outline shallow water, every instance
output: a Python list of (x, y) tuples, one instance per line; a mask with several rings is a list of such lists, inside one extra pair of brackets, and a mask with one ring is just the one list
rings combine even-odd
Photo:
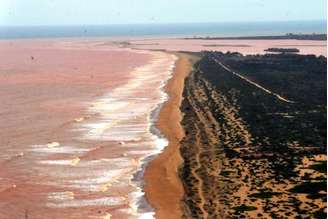
[[(57, 40), (50, 43), (46, 41), (16, 42), (11, 46), (6, 42), (8, 57), (0, 61), (0, 82), (6, 89), (0, 90), (3, 103), (10, 102), (7, 95), (12, 95), (11, 105), (1, 111), (1, 117), (3, 133), (1, 137), (0, 174), (0, 218), (7, 218), (49, 218), (152, 218), (153, 212), (143, 198), (142, 185), (142, 168), (149, 157), (158, 153), (167, 145), (166, 140), (155, 134), (153, 123), (159, 107), (167, 98), (162, 89), (172, 72), (176, 58), (175, 56), (160, 52), (133, 51), (126, 49), (120, 49), (107, 43), (96, 41), (63, 41)], [(10, 56), (20, 56), (18, 47), (24, 50), (29, 49), (40, 62), (31, 64), (23, 57), (21, 62), (10, 63)], [(60, 55), (65, 56), (61, 59), (54, 59)], [(85, 55), (81, 62), (81, 53)], [(29, 80), (20, 80), (21, 76)], [(92, 70), (92, 78), (88, 75)], [(20, 128), (15, 129), (19, 124)]]
[(300, 50), (299, 54), (306, 54), (304, 55), (312, 54), (318, 56), (326, 56), (327, 52), (327, 41), (299, 40), (220, 40), (206, 39), (202, 40), (192, 39), (187, 40), (183, 39), (145, 39), (141, 40), (130, 41), (134, 48), (143, 49), (163, 50), (172, 51), (184, 51), (199, 52), (205, 50), (227, 52), (237, 52), (241, 53), (245, 55), (253, 54), (264, 54), (268, 53), (265, 50), (269, 48), (296, 48)]

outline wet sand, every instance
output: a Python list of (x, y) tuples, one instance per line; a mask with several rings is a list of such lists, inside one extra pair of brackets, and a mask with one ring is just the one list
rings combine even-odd
[(169, 96), (169, 100), (164, 104), (160, 112), (157, 122), (157, 126), (168, 141), (169, 143), (162, 153), (152, 161), (150, 163), (145, 172), (145, 190), (147, 199), (155, 209), (157, 219), (169, 219), (181, 218), (182, 214), (181, 206), (181, 202), (183, 195), (183, 187), (178, 175), (178, 169), (182, 162), (180, 154), (179, 142), (184, 137), (184, 131), (180, 124), (182, 117), (180, 110), (180, 106), (182, 101), (182, 95), (184, 84), (184, 80), (192, 69), (191, 56), (179, 53), (178, 56), (179, 58), (176, 64), (173, 76), (169, 81), (165, 88), (165, 89)]

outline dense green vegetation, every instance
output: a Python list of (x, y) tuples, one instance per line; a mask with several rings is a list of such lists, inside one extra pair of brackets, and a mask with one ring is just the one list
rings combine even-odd
[[(218, 52), (204, 52), (204, 58), (199, 62), (198, 67), (209, 80), (222, 92), (231, 100), (235, 98), (236, 104), (240, 109), (239, 112), (241, 117), (246, 121), (254, 139), (253, 144), (259, 146), (259, 150), (270, 152), (288, 153), (288, 157), (292, 159), (292, 152), (302, 153), (310, 151), (314, 153), (319, 152), (326, 152), (326, 69), (327, 61), (325, 57), (320, 57), (288, 54), (255, 56), (244, 56), (238, 53), (229, 53), (225, 54)], [(296, 101), (293, 103), (286, 103), (238, 78), (217, 64), (213, 59), (217, 60), (228, 66), (233, 70), (266, 88), (290, 100)], [(302, 145), (304, 150), (294, 150), (292, 145), (296, 147)]]
[(313, 215), (315, 218), (320, 219), (326, 219), (327, 217), (327, 213), (323, 211), (316, 211)]
[(311, 166), (308, 168), (313, 169), (317, 171), (322, 173), (326, 173), (327, 171), (327, 161), (324, 161), (320, 162), (316, 164), (311, 165)]
[(242, 56), (241, 54), (235, 53), (226, 54), (216, 53), (216, 57), (229, 66), (234, 70), (250, 79), (279, 94), (284, 97), (298, 102), (297, 106), (313, 108), (326, 106), (326, 102), (327, 96), (325, 91), (327, 74), (326, 73), (327, 60), (324, 56), (317, 57), (313, 55), (280, 54), (269, 54), (261, 56), (257, 55)]
[(299, 49), (295, 48), (267, 48), (269, 49), (264, 50), (268, 52), (281, 53), (298, 53), (300, 52)]
[(251, 218), (255, 214), (260, 218), (323, 218), (325, 213), (326, 193), (326, 107), (326, 69), (327, 61), (325, 57), (319, 57), (293, 54), (243, 55), (236, 53), (202, 52), (202, 58), (194, 65), (194, 69), (185, 81), (184, 98), (181, 109), (184, 114), (182, 122), (186, 134), (181, 143), (180, 151), (185, 163), (179, 172), (185, 188), (184, 207), (184, 215), (188, 218), (202, 218), (206, 215), (210, 218)]
[(235, 207), (234, 206), (234, 210), (238, 213), (246, 211), (252, 211), (258, 209), (254, 206), (249, 206), (242, 204), (244, 205), (242, 205)]
[(325, 191), (327, 186), (327, 183), (325, 182), (302, 182), (301, 184), (297, 185), (291, 189), (290, 190), (291, 192), (298, 193), (304, 193), (313, 194), (317, 193), (321, 191)]
[(274, 192), (268, 191), (259, 191), (261, 192), (251, 194), (251, 195), (248, 196), (251, 197), (264, 199), (271, 198), (276, 195), (280, 195), (281, 193)]

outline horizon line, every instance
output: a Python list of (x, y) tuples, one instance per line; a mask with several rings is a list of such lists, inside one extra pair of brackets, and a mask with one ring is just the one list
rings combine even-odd
[(157, 22), (149, 23), (124, 23), (102, 24), (30, 24), (8, 25), (0, 24), (0, 27), (72, 27), (91, 26), (130, 26), (137, 25), (135, 26), (148, 25), (175, 25), (206, 24), (225, 24), (223, 23), (230, 24), (252, 23), (276, 23), (297, 22), (322, 22), (327, 24), (327, 19), (313, 19), (309, 20), (282, 20), (250, 21), (212, 21), (190, 22), (161, 22), (155, 23)]

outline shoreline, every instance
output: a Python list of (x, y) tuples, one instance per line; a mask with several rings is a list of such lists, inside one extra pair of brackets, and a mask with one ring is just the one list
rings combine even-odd
[[(24, 218), (25, 213), (30, 218), (47, 218), (52, 215), (57, 218), (83, 218), (87, 217), (106, 218), (149, 218), (153, 213), (153, 209), (144, 209), (138, 212), (139, 200), (143, 197), (141, 180), (131, 180), (135, 172), (139, 170), (143, 159), (151, 154), (158, 154), (168, 144), (149, 132), (149, 125), (153, 123), (151, 112), (167, 99), (163, 91), (165, 84), (171, 77), (176, 58), (171, 54), (135, 51), (117, 48), (109, 44), (101, 44), (75, 41), (70, 42), (44, 41), (23, 41), (11, 44), (10, 42), (1, 42), (1, 50), (7, 54), (0, 62), (0, 68), (3, 73), (0, 82), (3, 88), (1, 101), (7, 106), (1, 109), (4, 132), (2, 133), (3, 151), (0, 161), (3, 165), (1, 169), (1, 204), (10, 205), (14, 211), (0, 211), (0, 218)], [(27, 191), (32, 195), (26, 197), (20, 196)]]
[(191, 56), (187, 54), (175, 53), (178, 56), (172, 76), (168, 81), (164, 89), (169, 98), (163, 105), (159, 113), (158, 118), (155, 124), (162, 134), (168, 141), (168, 146), (153, 160), (148, 164), (145, 170), (144, 179), (145, 184), (144, 188), (146, 200), (153, 208), (157, 219), (166, 218), (181, 218), (182, 214), (181, 201), (184, 194), (183, 186), (178, 174), (179, 168), (183, 161), (179, 149), (179, 142), (184, 136), (184, 131), (180, 123), (182, 119), (180, 108), (182, 101), (182, 94), (184, 86), (184, 80), (189, 74), (192, 68), (192, 64), (190, 60)]
[[(181, 178), (184, 183), (185, 195), (184, 201), (185, 205), (184, 218), (224, 218), (228, 217), (243, 218), (284, 218), (307, 217), (324, 218), (326, 205), (326, 137), (320, 134), (326, 132), (325, 127), (317, 128), (322, 131), (309, 136), (307, 127), (321, 127), (320, 122), (307, 117), (297, 116), (294, 112), (307, 114), (313, 106), (322, 106), (322, 110), (312, 116), (325, 117), (325, 96), (319, 95), (327, 89), (324, 85), (326, 58), (307, 57), (297, 55), (289, 56), (282, 55), (252, 57), (252, 63), (247, 57), (216, 52), (203, 52), (202, 58), (197, 64), (194, 71), (186, 79), (184, 89), (184, 96), (181, 111), (185, 114), (181, 123), (187, 134), (180, 143), (181, 155), (184, 159), (184, 164), (181, 170)], [(315, 64), (319, 66), (316, 74), (322, 77), (304, 79), (303, 75), (308, 74)], [(291, 144), (291, 137), (280, 133), (294, 133), (298, 142)], [(288, 86), (277, 88), (276, 83), (282, 81)], [(294, 102), (288, 101), (276, 93), (285, 94)], [(300, 84), (307, 84), (299, 90), (293, 91)], [(306, 59), (308, 64), (300, 65), (293, 65), (296, 61), (300, 64), (304, 63)], [(253, 80), (259, 82), (261, 86), (254, 86)], [(291, 119), (287, 120), (286, 115), (296, 115)], [(317, 84), (318, 90), (313, 89), (312, 84)], [(246, 71), (252, 66), (252, 74)], [(239, 77), (236, 72), (243, 73), (243, 77)], [(253, 65), (256, 61), (261, 65)], [(291, 205), (291, 200), (297, 204)], [(299, 97), (300, 93), (307, 94)], [(252, 77), (252, 81), (246, 79)], [(273, 88), (277, 93), (272, 92)]]

